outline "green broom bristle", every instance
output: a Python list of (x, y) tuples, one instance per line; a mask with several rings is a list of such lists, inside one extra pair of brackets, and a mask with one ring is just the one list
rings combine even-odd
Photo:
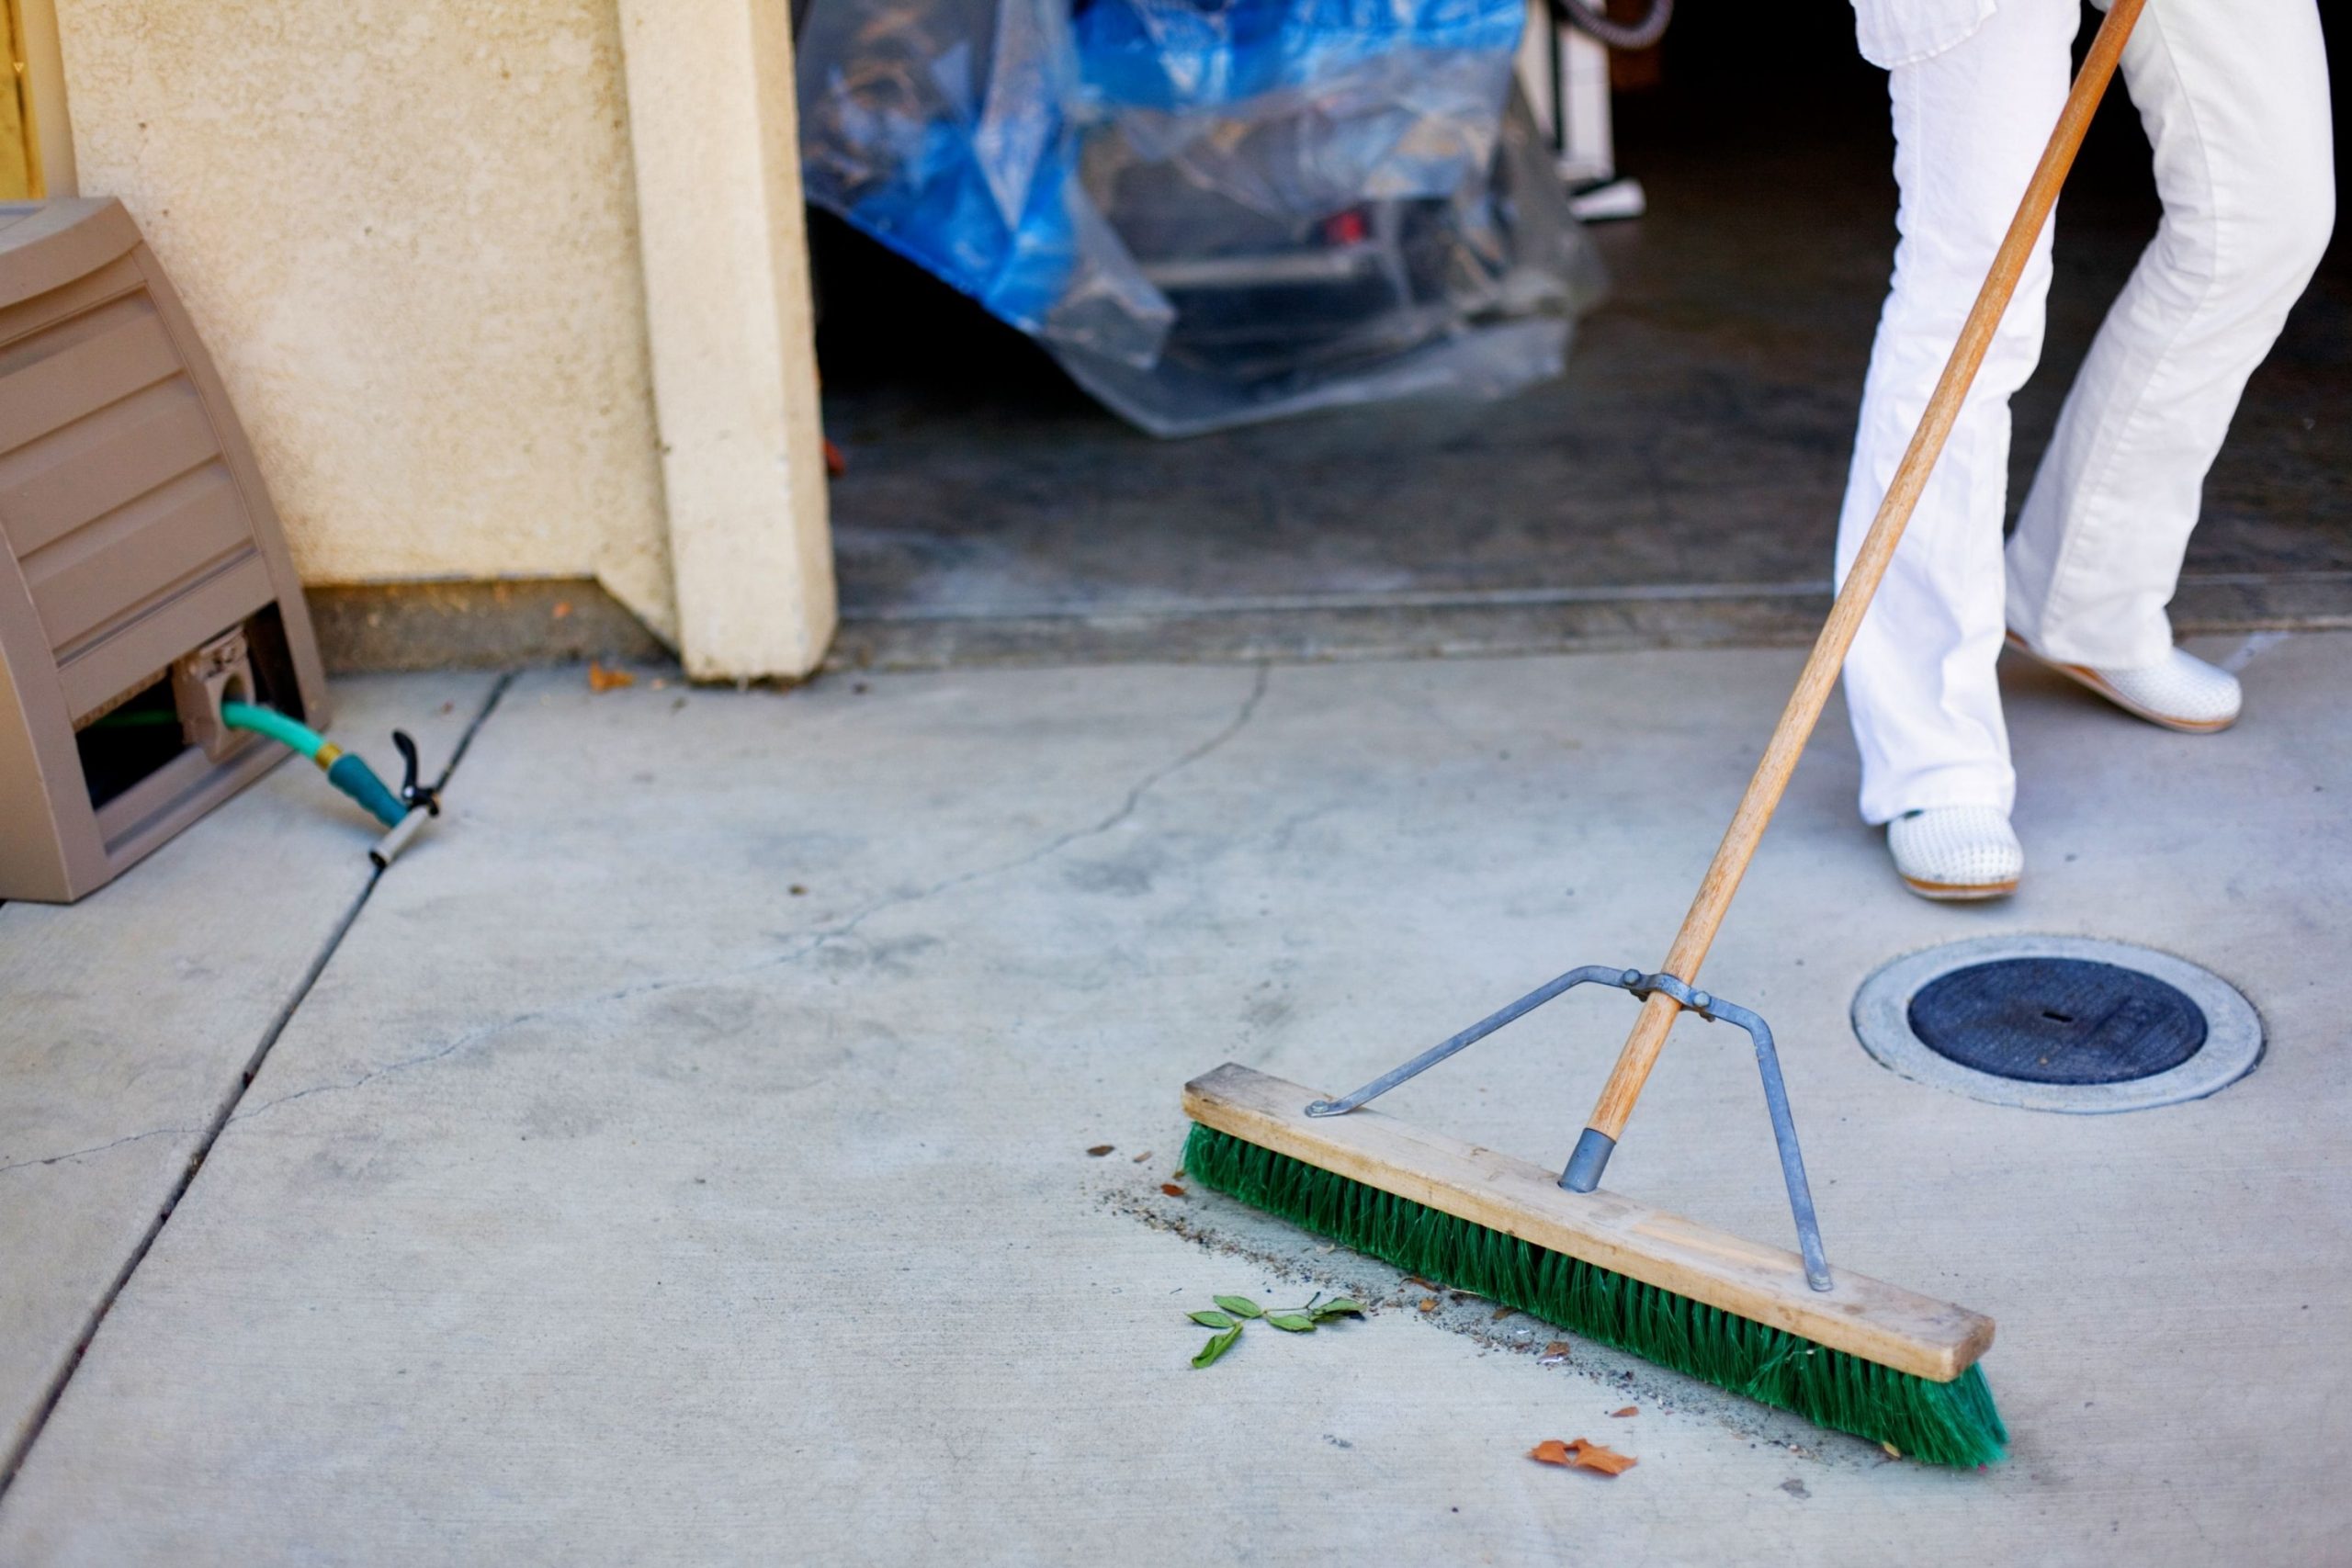
[(1972, 1467), (1999, 1459), (2007, 1437), (1980, 1369), (1973, 1365), (1952, 1382), (1938, 1382), (1889, 1368), (1433, 1209), (1195, 1122), (1187, 1139), (1184, 1168), (1203, 1184), (1419, 1276), (1470, 1292), (1625, 1351), (1830, 1427), (1891, 1445), (1905, 1455), (1940, 1464)]

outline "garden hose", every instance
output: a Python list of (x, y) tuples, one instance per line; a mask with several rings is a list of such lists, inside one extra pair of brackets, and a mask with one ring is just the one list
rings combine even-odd
[(387, 786), (360, 757), (341, 750), (308, 726), (273, 709), (238, 701), (223, 701), (220, 705), (221, 719), (229, 728), (254, 732), (274, 739), (316, 762), (333, 784), (358, 804), (387, 829), (400, 828), (412, 807)]

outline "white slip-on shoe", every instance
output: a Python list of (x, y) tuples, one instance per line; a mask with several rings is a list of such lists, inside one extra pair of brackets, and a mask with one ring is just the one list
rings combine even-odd
[(2134, 669), (2099, 669), (2059, 661), (2041, 655), (2013, 631), (2007, 634), (2010, 645), (2142, 719), (2184, 733), (2211, 733), (2228, 728), (2240, 716), (2241, 686), (2234, 676), (2176, 647), (2160, 663)]
[(1961, 901), (2005, 897), (2016, 889), (2023, 869), (2023, 850), (2005, 813), (1996, 807), (1962, 806), (1922, 809), (1905, 813), (1887, 823), (1887, 841), (1899, 876), (1913, 892), (1932, 899)]

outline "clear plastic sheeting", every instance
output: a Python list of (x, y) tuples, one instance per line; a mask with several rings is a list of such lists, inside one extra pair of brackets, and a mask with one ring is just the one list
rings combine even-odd
[(1431, 392), (1497, 397), (1560, 370), (1572, 316), (1599, 293), (1600, 270), (1511, 85), (1521, 0), (812, 0), (799, 39), (804, 175), (808, 196), (1043, 342), (1086, 389), (1148, 431), (1172, 435), (1344, 403)]

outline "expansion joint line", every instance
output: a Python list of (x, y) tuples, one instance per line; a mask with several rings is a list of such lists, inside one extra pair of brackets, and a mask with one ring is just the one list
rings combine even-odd
[[(52, 1416), (103, 1322), (146, 1258), (285, 1031), (356, 920), (388, 870), (377, 864), (316, 952), (287, 999), (265, 1029), (253, 1053), (212, 1114), (177, 1180), (131, 1252), (93, 1309), (83, 1332), (53, 1378), (39, 1409), (17, 1445), (0, 1458), (0, 1504)], [(509, 672), (497, 680), (467, 726), (434, 786), (436, 792), (446, 786), (475, 738), (515, 678)]]

